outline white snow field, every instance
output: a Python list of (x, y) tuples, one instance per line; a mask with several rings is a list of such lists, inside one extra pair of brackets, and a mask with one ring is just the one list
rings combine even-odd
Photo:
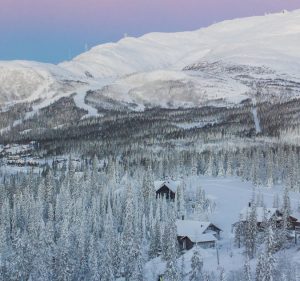
[[(263, 195), (264, 200), (266, 207), (272, 207), (274, 195), (278, 195), (281, 200), (283, 188), (278, 185), (271, 189), (266, 187), (256, 188), (249, 182), (244, 182), (240, 179), (235, 177), (213, 177), (201, 176), (194, 178), (191, 182), (191, 186), (195, 186), (194, 182), (200, 183), (209, 198), (215, 201), (216, 205), (216, 209), (208, 219), (223, 230), (220, 242), (218, 240), (219, 266), (217, 260), (217, 249), (204, 249), (200, 248), (200, 252), (203, 258), (204, 264), (204, 270), (216, 272), (219, 267), (225, 268), (227, 273), (231, 271), (240, 269), (243, 265), (245, 257), (243, 254), (244, 248), (237, 249), (234, 245), (234, 239), (232, 231), (232, 224), (239, 220), (239, 215), (243, 208), (247, 207), (255, 190), (255, 196), (259, 193)], [(165, 263), (159, 258), (152, 260), (146, 265), (145, 274), (148, 278), (147, 281), (154, 280), (157, 275), (165, 273)], [(290, 192), (291, 203), (293, 215), (300, 219), (300, 214), (297, 207), (300, 201), (300, 194), (296, 193)], [(298, 252), (299, 246), (296, 245), (290, 249), (286, 250), (286, 254), (291, 257), (296, 262), (300, 264), (300, 252)], [(193, 254), (193, 249), (185, 253), (185, 270), (187, 274), (190, 270), (190, 261)], [(255, 268), (256, 259), (251, 261), (253, 271)], [(178, 258), (179, 267), (182, 259)]]
[(294, 11), (226, 21), (194, 31), (175, 33), (150, 33), (138, 38), (127, 37), (116, 43), (110, 43), (97, 46), (71, 60), (56, 65), (26, 61), (0, 62), (0, 103), (28, 100), (48, 99), (52, 100), (73, 93), (79, 92), (75, 99), (78, 106), (87, 109), (90, 115), (96, 114), (94, 109), (85, 105), (82, 90), (83, 82), (89, 89), (96, 89), (93, 85), (98, 84), (100, 89), (106, 86), (104, 94), (117, 100), (170, 107), (187, 106), (198, 106), (211, 101), (218, 102), (222, 101), (228, 104), (236, 104), (250, 96), (253, 91), (250, 81), (257, 79), (274, 79), (279, 78), (288, 81), (300, 82), (300, 10)]

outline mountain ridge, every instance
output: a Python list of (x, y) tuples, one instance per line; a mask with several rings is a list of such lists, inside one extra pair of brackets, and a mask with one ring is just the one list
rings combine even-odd
[[(83, 87), (87, 90), (101, 90), (105, 96), (119, 101), (143, 105), (168, 107), (189, 106), (199, 106), (215, 100), (224, 99), (226, 104), (239, 103), (249, 97), (249, 93), (256, 91), (259, 81), (254, 76), (257, 69), (268, 69), (268, 73), (263, 73), (264, 79), (275, 81), (279, 79), (287, 81), (300, 82), (300, 51), (297, 47), (300, 43), (300, 26), (296, 23), (300, 22), (300, 9), (295, 11), (224, 21), (199, 30), (175, 33), (149, 33), (137, 38), (130, 37), (124, 38), (116, 43), (108, 43), (97, 46), (69, 61), (63, 62), (56, 65), (29, 61), (0, 61), (0, 103), (23, 101), (49, 100), (49, 103), (60, 97), (82, 91)], [(241, 80), (239, 76), (247, 76), (252, 82)], [(197, 64), (202, 66), (196, 69)]]

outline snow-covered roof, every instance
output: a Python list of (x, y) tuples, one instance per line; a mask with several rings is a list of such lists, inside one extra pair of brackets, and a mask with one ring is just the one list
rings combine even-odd
[(167, 180), (165, 181), (156, 181), (154, 182), (155, 190), (157, 191), (162, 187), (165, 185), (166, 186), (173, 192), (176, 193), (177, 189), (180, 184), (180, 181)]
[[(256, 207), (257, 222), (262, 222), (264, 219), (264, 217), (268, 220), (272, 218), (272, 217), (277, 214), (275, 213), (279, 210), (275, 208), (268, 208), (260, 207)], [(240, 213), (240, 220), (242, 221), (246, 221), (249, 216), (251, 212), (251, 207), (247, 207), (243, 209), (242, 210)]]
[[(177, 220), (176, 223), (177, 231), (177, 235), (180, 236), (186, 236), (190, 238), (191, 240), (192, 238), (196, 239), (196, 237), (200, 238), (201, 235), (204, 235), (204, 233), (208, 228), (211, 224), (211, 222), (204, 222), (189, 220)], [(205, 234), (210, 234), (212, 235), (216, 233), (213, 231), (211, 231), (208, 233)]]
[(208, 242), (217, 241), (216, 237), (211, 233), (207, 233), (205, 234), (189, 236), (187, 237), (194, 243), (199, 243)]
[(212, 223), (210, 222), (204, 222), (189, 220), (177, 220), (176, 222), (177, 230), (177, 234), (178, 236), (187, 237), (194, 243), (206, 242), (215, 241), (217, 240), (215, 236), (214, 237), (215, 232), (213, 231), (205, 232)]

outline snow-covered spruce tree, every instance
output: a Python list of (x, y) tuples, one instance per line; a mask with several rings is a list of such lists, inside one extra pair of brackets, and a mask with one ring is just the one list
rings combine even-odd
[(219, 161), (217, 162), (218, 166), (218, 176), (220, 177), (224, 177), (225, 175), (225, 170), (224, 168), (225, 164), (225, 160), (224, 153), (220, 152), (222, 153), (219, 153)]
[(246, 281), (252, 281), (251, 271), (250, 262), (249, 258), (246, 255), (246, 257), (243, 270), (243, 280)]
[(265, 251), (260, 255), (257, 263), (256, 272), (256, 281), (271, 281), (275, 280), (275, 276), (276, 260), (274, 256), (274, 254), (276, 250), (276, 246), (274, 240), (274, 235), (271, 225), (268, 229), (268, 233), (265, 244)]
[(276, 248), (275, 243), (274, 234), (272, 226), (269, 226), (267, 231), (266, 242), (266, 252), (269, 253), (274, 254), (276, 252)]
[(99, 240), (92, 234), (89, 240), (89, 255), (88, 257), (89, 275), (88, 275), (90, 280), (93, 281), (101, 280), (102, 272), (102, 266), (100, 266), (101, 257), (103, 257), (100, 254), (100, 247)]
[[(136, 253), (134, 270), (132, 274), (131, 279), (133, 281), (143, 281), (144, 267), (146, 260), (144, 260), (145, 253), (145, 249), (142, 249), (143, 243), (144, 242), (143, 237), (143, 228), (142, 217), (140, 212), (136, 212), (135, 215), (135, 239), (137, 240), (136, 247)], [(141, 206), (136, 208), (138, 209), (143, 209), (141, 205), (142, 201), (137, 201), (135, 206), (139, 206), (139, 202)], [(140, 198), (142, 197), (142, 193), (136, 193), (136, 198)]]
[(47, 251), (49, 250), (46, 243), (46, 232), (45, 228), (43, 228), (40, 234), (39, 245), (39, 249), (37, 250), (32, 263), (32, 266), (30, 274), (30, 278), (33, 280), (42, 281), (53, 280), (54, 276), (53, 271), (53, 255)]
[(157, 203), (157, 205), (156, 212), (152, 222), (151, 221), (150, 237), (150, 241), (149, 256), (152, 258), (156, 258), (162, 249), (161, 240), (162, 242), (161, 226), (160, 207)]
[(121, 269), (122, 251), (121, 236), (117, 231), (115, 228), (113, 232), (113, 237), (111, 238), (113, 243), (112, 252), (112, 267), (114, 272), (114, 276), (116, 277), (120, 277), (121, 275)]
[(264, 253), (261, 253), (258, 258), (258, 259), (256, 267), (256, 276), (255, 281), (264, 281), (265, 264), (265, 257)]
[(101, 275), (101, 280), (106, 281), (111, 281), (115, 280), (114, 274), (113, 263), (113, 249), (114, 245), (112, 239), (114, 238), (113, 223), (112, 211), (111, 208), (110, 203), (108, 203), (108, 212), (106, 217), (104, 233), (103, 242), (103, 249), (101, 259), (101, 266), (102, 270)]
[(69, 230), (69, 226), (70, 214), (68, 210), (67, 212), (66, 210), (64, 219), (62, 223), (62, 227), (60, 231), (60, 237), (57, 242), (57, 249), (59, 249), (55, 265), (55, 268), (57, 276), (61, 278), (61, 280), (67, 281), (72, 279), (73, 272), (74, 268), (73, 266), (74, 266), (73, 262), (75, 257), (72, 252), (73, 248), (72, 247), (71, 234)]
[(250, 213), (248, 214), (247, 219), (245, 235), (245, 239), (246, 253), (249, 257), (250, 258), (254, 258), (255, 252), (256, 252), (257, 242), (257, 220), (256, 205), (254, 201), (255, 200), (252, 200), (250, 209)]
[(170, 218), (170, 216), (174, 216), (175, 210), (169, 208), (170, 206), (171, 205), (167, 205), (166, 201), (164, 199), (161, 201), (163, 204), (162, 214), (163, 214), (161, 223), (163, 231), (162, 233), (161, 246), (162, 258), (167, 262), (170, 257), (171, 253), (170, 252), (173, 246), (173, 242), (171, 238), (172, 237), (174, 237), (173, 225), (173, 222), (175, 226), (175, 218)]
[(142, 188), (143, 199), (144, 205), (144, 212), (147, 217), (149, 214), (150, 205), (155, 195), (155, 191), (153, 174), (150, 164), (144, 174)]
[(268, 150), (267, 159), (267, 163), (266, 161), (267, 167), (267, 186), (270, 188), (272, 188), (274, 184), (273, 167), (273, 162), (274, 162), (273, 158), (273, 154), (272, 150)]
[(230, 176), (229, 177), (233, 175), (233, 165), (232, 161), (231, 152), (227, 152), (229, 153), (226, 153), (226, 176)]
[(134, 269), (132, 273), (132, 275), (130, 279), (132, 281), (143, 281), (144, 279), (144, 271), (143, 273), (144, 267), (144, 262), (142, 254), (142, 251), (140, 246), (138, 246), (136, 259)]
[(180, 278), (180, 273), (178, 269), (178, 265), (177, 262), (176, 257), (172, 257), (172, 258), (168, 260), (166, 264), (166, 268), (167, 268), (164, 275), (164, 280), (169, 281), (181, 281)]
[(244, 226), (245, 226), (244, 222), (241, 221), (241, 217), (240, 220), (235, 224), (234, 229), (234, 243), (239, 249), (244, 241)]
[(0, 223), (0, 276), (4, 276), (5, 266), (5, 262), (8, 258), (9, 256), (12, 251), (11, 247), (10, 234), (10, 225), (9, 206), (9, 202), (8, 198), (7, 198), (2, 201), (2, 204), (0, 208), (0, 218), (1, 216)]
[(193, 281), (198, 281), (203, 279), (203, 260), (200, 254), (199, 248), (197, 247), (196, 247), (193, 253), (193, 255), (191, 261), (191, 273), (190, 280)]
[(284, 211), (286, 215), (289, 216), (291, 215), (291, 206), (289, 194), (289, 191), (287, 187), (285, 187), (282, 202), (283, 200), (282, 205), (283, 203), (282, 207), (282, 211), (284, 214)]
[(251, 174), (251, 180), (255, 186), (259, 186), (260, 181), (259, 178), (259, 154), (256, 149), (256, 151), (253, 153), (254, 155), (252, 159)]
[(282, 201), (283, 203), (281, 210), (282, 214), (282, 218), (281, 235), (281, 247), (285, 245), (287, 241), (288, 234), (288, 230), (290, 227), (290, 223), (289, 219), (291, 214), (291, 206), (288, 188), (286, 187), (285, 187)]
[(267, 241), (266, 241), (265, 260), (265, 264), (264, 273), (265, 275), (264, 280), (267, 281), (272, 281), (274, 280), (274, 276), (276, 265), (276, 258), (275, 260), (274, 254), (276, 250), (274, 240), (274, 236), (273, 231), (271, 227), (269, 227), (268, 232)]
[(51, 202), (48, 206), (48, 220), (46, 224), (42, 223), (41, 224), (39, 239), (37, 247), (38, 247), (37, 252), (34, 258), (30, 277), (34, 280), (53, 280), (55, 277), (55, 262), (54, 264), (55, 258), (55, 254), (57, 250), (55, 242), (54, 214), (53, 208)]
[(136, 267), (137, 258), (139, 254), (138, 244), (140, 241), (135, 232), (135, 227), (136, 223), (135, 221), (136, 217), (135, 214), (135, 210), (136, 198), (134, 198), (134, 193), (130, 184), (127, 185), (126, 196), (125, 216), (124, 221), (124, 229), (122, 235), (122, 249), (123, 253), (122, 258), (122, 268), (125, 279), (127, 281), (131, 280), (134, 271)]
[(181, 183), (176, 194), (176, 201), (177, 205), (178, 219), (181, 219), (186, 217), (186, 210), (184, 194), (184, 189), (182, 184)]
[[(6, 267), (7, 280), (25, 280), (29, 278), (30, 271), (29, 273), (28, 269), (30, 269), (25, 265), (30, 262), (25, 258), (26, 245), (28, 241), (28, 236), (26, 239), (24, 234), (23, 236), (18, 228), (16, 231), (12, 240), (12, 252), (7, 260), (8, 264), (7, 269)], [(29, 254), (31, 253), (26, 253)]]
[(168, 281), (180, 281), (180, 274), (177, 262), (178, 251), (177, 232), (175, 221), (176, 220), (176, 216), (175, 212), (172, 208), (169, 213), (169, 220), (167, 224), (169, 226), (164, 230), (168, 231), (168, 238), (166, 242), (164, 239), (163, 243), (166, 243), (167, 247), (165, 259), (166, 261), (166, 265), (165, 280)]
[(196, 158), (194, 157), (192, 157), (191, 162), (191, 175), (193, 176), (197, 176), (198, 172), (198, 163)]
[(213, 174), (214, 159), (212, 151), (211, 153), (210, 151), (208, 161), (205, 173), (206, 176), (212, 176)]

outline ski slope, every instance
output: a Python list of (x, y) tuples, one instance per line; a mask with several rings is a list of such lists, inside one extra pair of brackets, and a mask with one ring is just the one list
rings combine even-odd
[(260, 121), (259, 121), (257, 112), (257, 108), (256, 107), (252, 109), (252, 112), (254, 120), (256, 132), (257, 134), (260, 133), (261, 133)]
[[(95, 89), (94, 85), (98, 85), (99, 90), (104, 85), (103, 81), (109, 78), (110, 82), (106, 84), (104, 94), (113, 99), (126, 102), (135, 103), (142, 108), (145, 104), (164, 107), (195, 106), (201, 106), (212, 102), (226, 104), (236, 104), (252, 96), (253, 89), (251, 85), (255, 85), (260, 79), (300, 82), (300, 9), (292, 12), (285, 12), (256, 17), (244, 18), (221, 22), (208, 27), (193, 31), (174, 33), (150, 33), (138, 38), (128, 37), (123, 39), (118, 42), (99, 45), (69, 61), (63, 62), (57, 65), (27, 61), (16, 61), (0, 62), (0, 104), (16, 101), (35, 101), (41, 103), (48, 100), (78, 92), (74, 99), (78, 106), (87, 110), (90, 117), (96, 114), (95, 109), (85, 104), (85, 95), (82, 91), (82, 86), (86, 85), (88, 90)], [(277, 91), (279, 96), (284, 92), (284, 88)], [(295, 90), (294, 96), (300, 96), (299, 92)]]

